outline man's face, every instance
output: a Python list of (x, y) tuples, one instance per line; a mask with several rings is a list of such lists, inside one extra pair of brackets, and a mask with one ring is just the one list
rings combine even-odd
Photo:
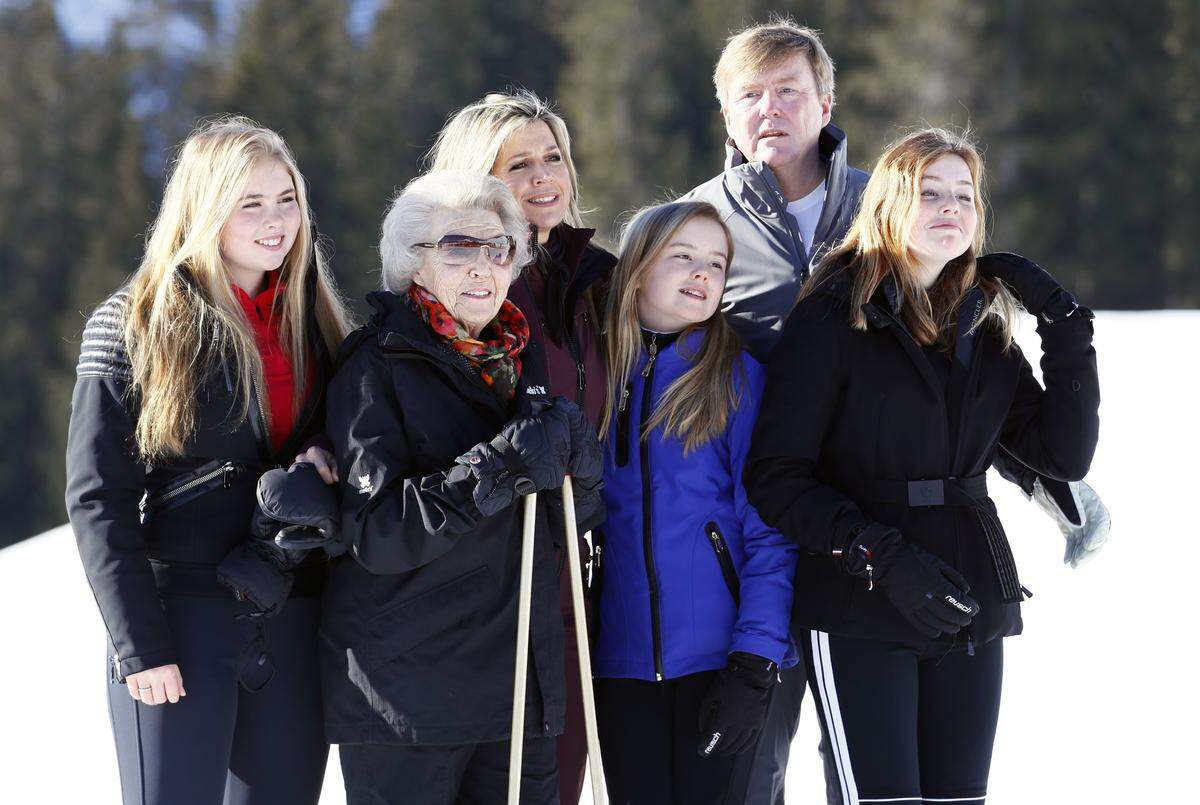
[(729, 86), (723, 113), (728, 135), (748, 161), (764, 161), (772, 170), (777, 171), (798, 160), (809, 158), (816, 150), (820, 131), (830, 120), (832, 98), (830, 94), (819, 95), (814, 74), (805, 55), (798, 54), (776, 62), (757, 74), (745, 73), (734, 77)]

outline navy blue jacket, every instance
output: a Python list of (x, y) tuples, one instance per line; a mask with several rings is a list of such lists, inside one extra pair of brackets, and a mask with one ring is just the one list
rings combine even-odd
[(596, 676), (656, 680), (723, 668), (731, 651), (749, 652), (789, 667), (796, 661), (787, 632), (798, 549), (793, 542), (764, 524), (748, 500), (741, 479), (765, 379), (765, 368), (746, 353), (735, 367), (735, 387), (741, 398), (722, 436), (683, 456), (683, 442), (657, 428), (641, 443), (637, 437), (667, 388), (691, 366), (688, 358), (702, 343), (703, 331), (695, 331), (663, 348), (647, 371), (649, 353), (645, 351), (632, 374), (625, 412), (606, 440), (604, 500), (607, 508), (598, 637), (594, 662)]

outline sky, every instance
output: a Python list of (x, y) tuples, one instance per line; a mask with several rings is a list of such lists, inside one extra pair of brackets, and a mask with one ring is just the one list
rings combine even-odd
[[(129, 13), (135, 4), (134, 0), (56, 0), (55, 7), (61, 25), (72, 40), (83, 45), (100, 45), (111, 30), (112, 22)], [(347, 21), (352, 33), (360, 35), (368, 30), (383, 0), (350, 0), (351, 10)], [(245, 0), (215, 0), (223, 18), (228, 19)], [(12, 0), (0, 0), (1, 6)]]

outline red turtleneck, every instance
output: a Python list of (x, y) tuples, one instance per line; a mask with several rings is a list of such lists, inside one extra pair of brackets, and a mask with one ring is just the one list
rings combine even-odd
[(287, 353), (280, 342), (280, 315), (272, 316), (272, 309), (276, 296), (285, 287), (279, 284), (279, 271), (272, 271), (267, 274), (267, 287), (253, 298), (238, 286), (232, 286), (245, 314), (253, 329), (260, 352), (264, 373), (266, 399), (262, 400), (263, 406), (269, 417), (269, 433), (273, 450), (280, 450), (295, 425), (292, 401), (294, 382), (291, 364)]

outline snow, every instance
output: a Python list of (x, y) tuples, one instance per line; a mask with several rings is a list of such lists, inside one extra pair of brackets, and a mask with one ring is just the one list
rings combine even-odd
[[(1186, 631), (1194, 627), (1190, 540), (1199, 537), (1194, 518), (1185, 519), (1184, 501), (1197, 492), (1189, 465), (1200, 445), (1200, 425), (1193, 411), (1200, 396), (1200, 375), (1188, 349), (1200, 339), (1200, 311), (1102, 314), (1096, 322), (1103, 399), (1101, 440), (1089, 479), (1113, 513), (1113, 538), (1096, 560), (1076, 571), (1061, 564), (1063, 543), (1054, 525), (1012, 486), (994, 477), (991, 488), (1018, 557), (1023, 581), (1037, 596), (1025, 606), (1026, 634), (1006, 642), (1005, 690), (991, 776), (990, 803), (1073, 802), (1110, 803), (1177, 801), (1186, 791), (1196, 743), (1191, 728), (1200, 714), (1192, 684), (1196, 655)], [(3, 615), (4, 653), (0, 673), (5, 729), (0, 732), (0, 801), (11, 803), (119, 802), (117, 772), (104, 695), (107, 677), (102, 626), (66, 526), (0, 551), (0, 611)], [(807, 699), (788, 774), (788, 804), (824, 802), (812, 700)], [(324, 805), (346, 802), (334, 752), (321, 801)], [(1036, 336), (1028, 326), (1019, 336), (1027, 355), (1039, 355)]]

